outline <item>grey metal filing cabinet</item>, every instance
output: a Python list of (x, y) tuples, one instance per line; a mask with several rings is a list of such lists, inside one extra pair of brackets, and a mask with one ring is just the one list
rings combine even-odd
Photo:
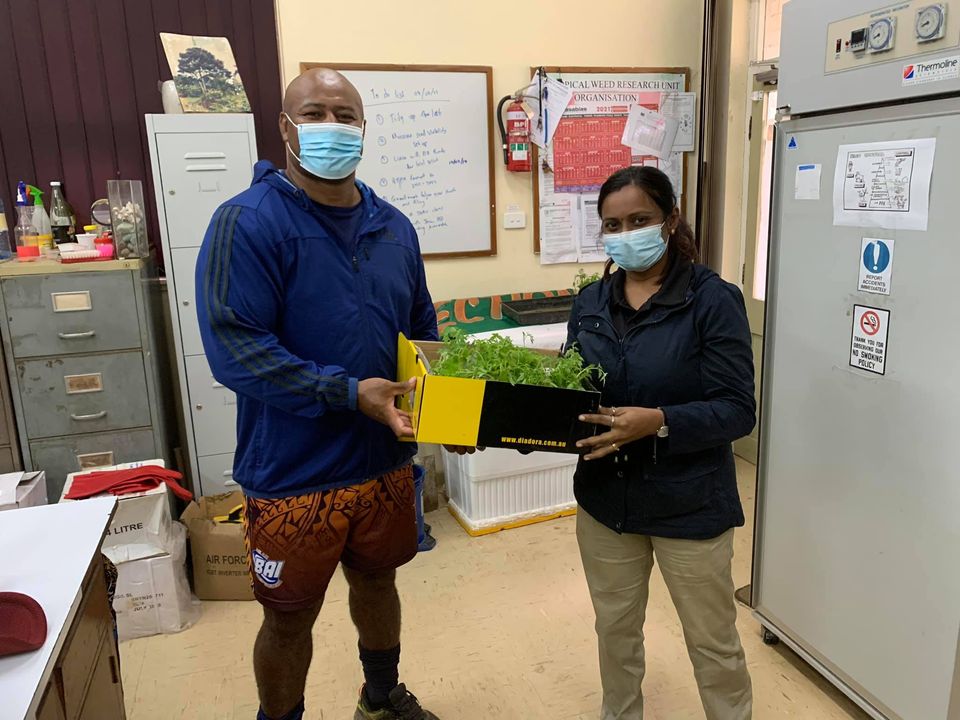
[(0, 266), (0, 300), (3, 312), (2, 335), (20, 448), (26, 469), (46, 470), (48, 501), (57, 503), (67, 474), (81, 469), (159, 457), (171, 462), (167, 434), (169, 419), (164, 354), (157, 341), (160, 336), (159, 285), (151, 261), (130, 260), (65, 265), (43, 260), (32, 263), (9, 262)]
[(176, 352), (175, 364), (180, 384), (183, 413), (182, 421), (187, 447), (187, 458), (194, 490), (198, 494), (215, 494), (238, 488), (232, 477), (236, 435), (236, 396), (213, 378), (203, 350), (195, 308), (195, 269), (200, 246), (212, 215), (220, 204), (249, 187), (257, 154), (253, 117), (248, 114), (179, 114), (175, 115), (147, 115), (146, 120), (163, 249), (166, 264), (169, 302)]
[(22, 459), (16, 435), (16, 424), (14, 419), (8, 379), (4, 373), (0, 372), (0, 473), (7, 473), (22, 469)]

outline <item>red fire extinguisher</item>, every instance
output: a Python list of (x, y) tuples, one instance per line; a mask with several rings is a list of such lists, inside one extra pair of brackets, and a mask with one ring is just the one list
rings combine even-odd
[[(530, 135), (530, 120), (521, 102), (510, 96), (503, 97), (498, 106), (498, 121), (501, 137), (505, 165), (510, 172), (529, 172), (531, 168)], [(503, 106), (509, 100), (513, 100), (507, 108), (506, 117), (506, 128), (503, 121)]]

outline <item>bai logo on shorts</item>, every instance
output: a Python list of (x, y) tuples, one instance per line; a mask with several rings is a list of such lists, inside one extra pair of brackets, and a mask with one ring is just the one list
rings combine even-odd
[(254, 549), (252, 553), (254, 574), (266, 586), (272, 588), (278, 587), (282, 582), (280, 578), (284, 563), (284, 561), (270, 560), (268, 556), (263, 553), (258, 549)]

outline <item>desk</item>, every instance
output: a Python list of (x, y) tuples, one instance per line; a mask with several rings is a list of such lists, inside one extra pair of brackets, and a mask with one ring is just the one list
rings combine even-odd
[(3, 512), (0, 521), (0, 589), (31, 595), (41, 605), (47, 618), (48, 636), (42, 648), (34, 652), (0, 658), (0, 713), (5, 718), (35, 720), (122, 720), (125, 716), (117, 650), (114, 640), (100, 552), (101, 544), (115, 510), (116, 498), (110, 497)]

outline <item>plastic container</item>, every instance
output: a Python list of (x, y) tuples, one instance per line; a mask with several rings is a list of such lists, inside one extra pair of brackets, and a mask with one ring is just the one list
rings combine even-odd
[(5, 213), (5, 208), (2, 200), (0, 200), (0, 261), (4, 261), (13, 257), (14, 253), (11, 244), (11, 240), (7, 224)]
[(21, 180), (18, 184), (16, 203), (16, 208), (18, 216), (17, 223), (14, 229), (17, 256), (20, 261), (25, 262), (36, 261), (40, 256), (40, 252), (38, 232), (33, 220), (34, 206), (29, 196), (26, 183)]
[(480, 535), (571, 514), (575, 511), (576, 503), (573, 492), (573, 477), (578, 459), (577, 455), (541, 452), (520, 455), (516, 450), (490, 448), (472, 455), (458, 455), (442, 450), (451, 512), (470, 535)]
[(97, 235), (95, 232), (85, 232), (77, 235), (77, 242), (82, 248), (91, 250), (95, 249), (95, 242)]
[(131, 259), (147, 257), (148, 253), (145, 207), (143, 196), (142, 182), (137, 180), (109, 180), (107, 184), (111, 216), (113, 241), (117, 259)]
[(36, 187), (31, 185), (26, 185), (28, 196), (32, 197), (33, 207), (32, 221), (36, 230), (37, 238), (37, 244), (42, 254), (45, 250), (54, 250), (54, 242), (51, 223), (43, 204), (42, 198), (43, 192)]
[(99, 256), (104, 259), (113, 259), (114, 255), (114, 246), (110, 241), (105, 243), (99, 243), (96, 245), (96, 249), (99, 253)]

